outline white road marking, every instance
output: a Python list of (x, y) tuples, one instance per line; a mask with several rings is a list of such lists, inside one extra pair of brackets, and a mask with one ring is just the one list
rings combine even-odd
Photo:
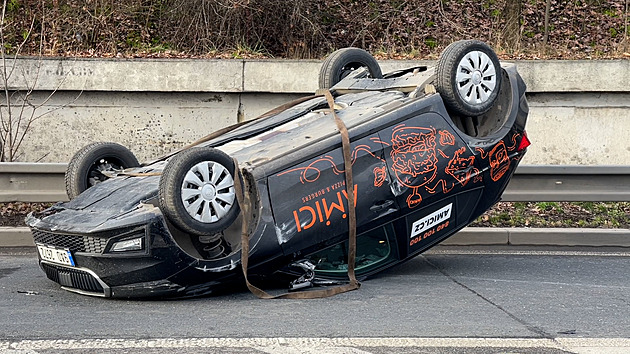
[(369, 353), (354, 347), (368, 348), (373, 347), (390, 348), (403, 347), (444, 347), (467, 348), (551, 348), (564, 350), (576, 353), (630, 353), (630, 338), (558, 338), (554, 339), (534, 338), (403, 338), (385, 337), (383, 338), (197, 338), (185, 339), (171, 338), (149, 339), (92, 339), (70, 340), (38, 340), (0, 341), (0, 353), (17, 354), (36, 353), (37, 350), (53, 349), (62, 350), (85, 349), (182, 348), (250, 348), (263, 351), (272, 354), (282, 354), (303, 353), (308, 349), (307, 353), (341, 353), (358, 354)]
[(600, 257), (630, 257), (630, 248), (628, 252), (606, 252), (584, 251), (578, 251), (560, 250), (556, 251), (520, 250), (475, 250), (455, 249), (451, 250), (447, 249), (432, 249), (423, 254), (428, 255), (438, 255), (442, 254), (451, 255), (494, 255), (527, 256), (577, 256)]
[(558, 338), (557, 341), (569, 351), (580, 354), (625, 354), (630, 353), (630, 338)]
[(309, 348), (301, 347), (283, 346), (277, 347), (259, 347), (253, 348), (259, 351), (270, 354), (373, 354), (370, 352), (364, 351), (356, 348), (348, 347), (315, 347)]

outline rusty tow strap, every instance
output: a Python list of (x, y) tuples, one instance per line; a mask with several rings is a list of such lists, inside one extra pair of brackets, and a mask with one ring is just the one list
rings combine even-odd
[(250, 283), (247, 276), (249, 255), (249, 240), (250, 228), (255, 216), (250, 197), (248, 178), (241, 178), (241, 173), (244, 177), (247, 173), (246, 168), (241, 169), (234, 158), (235, 170), (234, 177), (235, 193), (242, 212), (241, 255), (242, 270), (247, 287), (253, 294), (262, 299), (306, 299), (323, 298), (357, 289), (361, 286), (356, 278), (355, 271), (356, 249), (356, 212), (354, 202), (354, 189), (349, 134), (346, 126), (336, 113), (334, 109), (334, 99), (329, 90), (318, 90), (317, 95), (321, 94), (325, 96), (331, 112), (341, 136), (344, 161), (345, 186), (348, 198), (348, 220), (349, 224), (348, 251), (348, 271), (349, 283), (324, 289), (294, 292), (277, 295), (271, 295)]

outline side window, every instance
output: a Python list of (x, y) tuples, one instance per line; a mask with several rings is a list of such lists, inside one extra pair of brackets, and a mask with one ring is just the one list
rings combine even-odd
[[(357, 274), (364, 274), (390, 263), (398, 258), (396, 243), (392, 225), (388, 224), (357, 236), (357, 246), (356, 265), (355, 270)], [(316, 274), (323, 276), (344, 276), (347, 272), (347, 259), (348, 241), (346, 241), (317, 252), (306, 257), (310, 262), (316, 265)]]

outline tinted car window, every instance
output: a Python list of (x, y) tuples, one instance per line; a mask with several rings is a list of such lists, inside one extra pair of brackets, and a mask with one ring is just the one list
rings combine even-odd
[[(380, 227), (357, 236), (357, 248), (356, 265), (355, 269), (358, 274), (364, 274), (374, 269), (397, 259), (397, 249), (393, 232), (393, 228), (389, 224), (383, 227)], [(347, 259), (348, 241), (346, 241), (310, 255), (306, 258), (312, 263), (316, 265), (316, 274), (327, 276), (345, 276), (347, 272)]]

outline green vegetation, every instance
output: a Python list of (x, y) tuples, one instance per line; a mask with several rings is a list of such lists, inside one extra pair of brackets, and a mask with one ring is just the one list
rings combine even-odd
[(19, 0), (9, 0), (7, 3), (7, 12), (9, 12), (9, 13), (17, 11), (19, 8), (20, 7)]
[(436, 39), (434, 38), (428, 37), (430, 38), (426, 38), (424, 42), (430, 49), (433, 49), (437, 47), (438, 45), (438, 43)]
[(609, 31), (610, 34), (612, 38), (613, 38), (617, 37), (618, 33), (616, 29), (614, 28), (610, 28)]
[(615, 9), (605, 9), (603, 12), (604, 15), (611, 17), (617, 17), (618, 15)]
[[(410, 57), (435, 58), (448, 43), (459, 39), (476, 38), (487, 42), (498, 50), (501, 57), (574, 58), (625, 58), (630, 49), (626, 23), (628, 15), (624, 0), (579, 1), (567, 3), (555, 3), (550, 17), (548, 42), (543, 46), (545, 0), (431, 0), (422, 2), (398, 0), (359, 1), (307, 0), (292, 2), (273, 0), (197, 0), (190, 1), (170, 0), (151, 1), (145, 0), (91, 1), (67, 0), (7, 0), (4, 28), (5, 49), (14, 51), (25, 38), (24, 33), (30, 33), (21, 54), (38, 55), (41, 43), (44, 55), (63, 56), (152, 56), (241, 58), (247, 55), (294, 58), (320, 58), (340, 47), (357, 46), (376, 54), (382, 48), (389, 58)], [(517, 20), (517, 26), (508, 22)]]
[(591, 228), (630, 228), (630, 202), (516, 202), (512, 203), (500, 202), (474, 222), (471, 226), (506, 227), (568, 227)]

